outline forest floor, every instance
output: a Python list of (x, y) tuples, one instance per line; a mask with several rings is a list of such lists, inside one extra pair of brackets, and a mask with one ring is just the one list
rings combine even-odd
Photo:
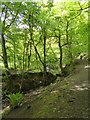
[(88, 93), (90, 86), (90, 85), (88, 82), (88, 71), (90, 67), (87, 66), (87, 61), (80, 60), (79, 62), (80, 63), (75, 66), (75, 70), (68, 76), (61, 80), (61, 79), (59, 76), (56, 81), (48, 86), (43, 88), (43, 87), (40, 88), (35, 91), (31, 91), (30, 93), (25, 94), (24, 101), (21, 107), (13, 110), (9, 112), (9, 114), (5, 117), (10, 118), (88, 118), (88, 113), (89, 109), (88, 104), (89, 103), (88, 98)]

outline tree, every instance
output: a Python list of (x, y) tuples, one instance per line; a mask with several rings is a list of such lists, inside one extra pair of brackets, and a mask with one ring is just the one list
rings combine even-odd
[[(1, 18), (2, 30), (1, 34), (2, 42), (2, 48), (3, 60), (5, 68), (6, 69), (8, 70), (8, 64), (7, 57), (6, 44), (5, 45), (6, 42), (5, 37), (5, 33), (11, 26), (15, 20), (18, 14), (18, 11), (20, 10), (15, 11), (17, 12), (13, 14), (13, 12), (11, 10), (12, 3), (8, 2), (10, 3), (6, 3), (2, 4), (4, 3), (1, 4), (2, 10), (1, 16), (2, 20)], [(15, 8), (17, 5), (18, 4), (13, 4), (13, 8)], [(9, 17), (10, 15), (11, 19)]]
[(16, 3), (10, 2), (2, 3), (1, 23), (2, 27), (2, 35), (1, 33), (2, 41), (2, 53), (1, 57), (2, 57), (5, 68), (8, 69), (12, 67), (15, 69), (31, 70), (40, 71), (40, 67), (42, 70), (46, 75), (47, 69), (47, 67), (50, 66), (54, 72), (59, 72), (59, 69), (63, 73), (63, 67), (67, 64), (71, 64), (78, 56), (81, 53), (87, 52), (87, 33), (88, 35), (87, 28), (87, 12), (89, 8), (88, 3), (89, 2), (85, 2), (83, 5), (82, 2), (66, 2), (64, 1), (59, 3), (59, 2), (56, 3), (53, 0), (49, 1), (45, 2), (47, 3), (41, 2), (24, 2)]

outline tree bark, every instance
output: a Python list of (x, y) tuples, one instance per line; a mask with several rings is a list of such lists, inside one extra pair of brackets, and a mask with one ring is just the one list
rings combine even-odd
[(30, 27), (32, 26), (29, 25), (30, 38), (29, 43), (30, 43), (29, 46), (29, 50), (28, 63), (28, 69), (29, 71), (31, 61), (32, 49), (32, 44), (33, 38), (33, 34), (31, 30), (32, 29), (32, 30), (34, 29)]
[(46, 68), (46, 36), (44, 36), (44, 71), (45, 75), (47, 71)]
[(59, 32), (58, 42), (60, 53), (60, 60), (59, 64), (61, 72), (61, 75), (63, 71), (62, 62), (62, 49), (61, 40), (61, 36)]
[[(30, 39), (30, 44), (31, 46), (31, 42), (33, 46), (37, 55), (38, 55), (38, 57), (42, 65), (44, 66), (44, 65), (43, 61), (42, 61), (39, 53), (36, 46), (35, 46), (33, 38), (33, 13), (31, 16), (29, 13), (28, 20), (29, 29)], [(32, 21), (30, 23), (30, 18), (32, 15)], [(31, 56), (31, 50), (30, 52), (29, 59)], [(30, 47), (30, 49), (31, 49), (31, 48)]]
[[(69, 22), (67, 21), (67, 24), (66, 24), (66, 42), (67, 42), (67, 48), (68, 48), (68, 58), (70, 58), (70, 62), (72, 61), (72, 52), (71, 52), (71, 40), (69, 41), (69, 34), (68, 33)], [(71, 38), (71, 39), (73, 39)]]
[(30, 41), (29, 47), (29, 51), (28, 60), (28, 71), (30, 68), (30, 63), (32, 52), (31, 53), (32, 46)]
[(3, 60), (5, 68), (6, 69), (8, 70), (8, 66), (7, 55), (5, 44), (5, 40), (4, 35), (5, 34), (1, 33), (2, 43), (2, 48)]

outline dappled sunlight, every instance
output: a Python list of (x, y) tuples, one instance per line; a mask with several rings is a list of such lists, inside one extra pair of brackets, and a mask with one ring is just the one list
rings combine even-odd
[(90, 86), (90, 84), (86, 84), (84, 83), (80, 85), (76, 85), (69, 90), (77, 91), (76, 90), (80, 91), (89, 90)]
[(0, 99), (2, 99), (2, 108), (2, 118), (37, 118), (74, 118), (81, 117), (83, 118), (88, 116), (87, 109), (88, 93), (90, 86), (88, 83), (88, 71), (90, 67), (88, 64), (90, 57), (88, 54), (87, 46), (88, 44), (88, 33), (87, 28), (88, 18), (87, 14), (89, 10), (90, 6), (88, 6), (89, 1), (85, 0), (77, 1), (79, 0), (32, 0), (29, 3), (28, 0), (21, 2), (5, 2), (6, 0), (0, 4), (2, 9), (0, 14), (1, 20), (1, 35), (2, 43), (0, 49), (2, 51), (0, 57), (1, 62), (0, 63), (1, 67), (0, 72), (0, 94), (1, 92)]
[(90, 69), (90, 65), (87, 65), (83, 68)]
[(59, 90), (53, 90), (55, 91), (51, 91), (51, 93), (59, 93)]

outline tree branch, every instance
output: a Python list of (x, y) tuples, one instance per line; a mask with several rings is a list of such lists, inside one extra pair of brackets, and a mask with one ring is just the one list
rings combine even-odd
[(0, 56), (3, 60), (3, 57), (4, 56), (0, 55)]
[(9, 25), (6, 26), (5, 29), (8, 29), (14, 22), (18, 14), (20, 9), (21, 4), (20, 2), (19, 9), (17, 11), (15, 16)]
[(68, 45), (68, 43), (66, 43), (61, 46), (62, 47)]

